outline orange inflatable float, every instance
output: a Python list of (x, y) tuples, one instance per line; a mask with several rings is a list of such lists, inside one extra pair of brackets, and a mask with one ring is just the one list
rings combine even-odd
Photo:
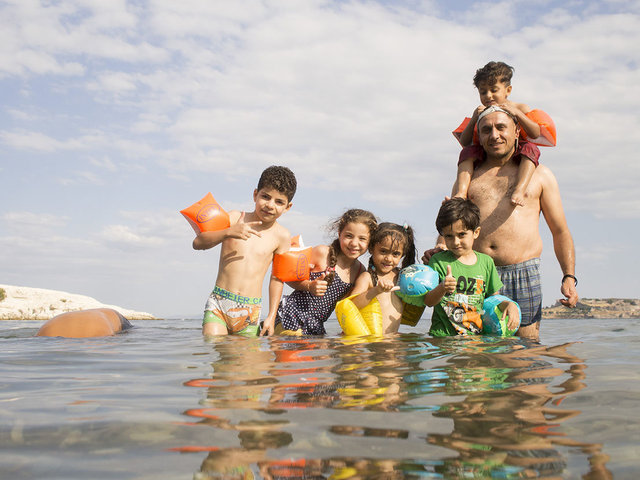
[[(523, 129), (520, 134), (523, 139), (540, 146), (556, 146), (557, 137), (555, 124), (549, 115), (542, 110), (534, 109), (527, 113), (526, 116), (535, 122), (540, 126), (541, 133), (539, 137), (532, 139), (528, 138)], [(470, 117), (465, 117), (462, 123), (452, 132), (454, 136), (459, 141), (462, 133), (470, 121)], [(479, 144), (479, 140), (476, 126), (474, 129), (473, 144)]]
[(308, 280), (310, 273), (310, 264), (312, 247), (305, 247), (301, 235), (292, 238), (290, 250), (283, 254), (275, 254), (272, 269), (272, 274), (282, 281), (287, 282)]
[(132, 327), (129, 321), (118, 312), (112, 309), (104, 308), (100, 308), (64, 313), (56, 316), (47, 321), (37, 332), (36, 336), (79, 338), (109, 336), (117, 333)]
[(186, 208), (180, 211), (193, 228), (196, 234), (208, 231), (217, 231), (229, 228), (230, 224), (229, 217), (226, 211), (219, 205), (210, 192), (201, 199), (201, 200)]

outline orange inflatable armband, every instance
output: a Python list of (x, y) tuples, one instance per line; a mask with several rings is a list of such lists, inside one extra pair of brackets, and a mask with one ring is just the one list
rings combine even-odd
[(227, 213), (217, 202), (210, 192), (199, 201), (179, 212), (187, 219), (197, 235), (202, 232), (223, 230), (230, 226), (229, 217)]
[(526, 116), (540, 126), (540, 136), (534, 139), (528, 138), (524, 130), (521, 130), (521, 136), (526, 140), (540, 146), (555, 146), (557, 138), (555, 124), (549, 115), (542, 110), (534, 109), (527, 113)]
[[(462, 133), (471, 120), (469, 117), (465, 117), (461, 124), (455, 129), (452, 133), (458, 142), (460, 142), (460, 138)], [(473, 139), (473, 144), (479, 144), (479, 140), (476, 126), (474, 128)]]
[(272, 270), (272, 274), (283, 282), (300, 281), (308, 279), (310, 274), (310, 265), (312, 247), (304, 247), (301, 235), (292, 238), (290, 250), (286, 253), (274, 255)]

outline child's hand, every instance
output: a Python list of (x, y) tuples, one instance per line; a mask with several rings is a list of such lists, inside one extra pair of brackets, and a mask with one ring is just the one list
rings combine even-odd
[(271, 336), (274, 334), (275, 322), (275, 317), (269, 317), (263, 321), (263, 326), (260, 332), (260, 336), (264, 336), (266, 335)]
[(308, 290), (312, 295), (317, 296), (322, 296), (327, 292), (328, 283), (325, 279), (327, 273), (322, 273), (318, 278), (312, 281), (309, 281)]
[(480, 114), (486, 107), (483, 105), (479, 105), (474, 111), (472, 115), (471, 120), (474, 122), (476, 122)]
[(513, 302), (509, 302), (503, 312), (502, 318), (503, 322), (507, 314), (509, 319), (507, 326), (509, 330), (515, 330), (519, 325), (519, 321), (520, 321), (518, 308), (516, 306)]
[(381, 293), (384, 292), (389, 292), (396, 291), (400, 289), (400, 287), (395, 285), (392, 281), (385, 279), (381, 279), (380, 281), (379, 279), (377, 286)]
[(506, 111), (513, 116), (517, 118), (519, 114), (523, 113), (521, 111), (515, 103), (508, 100), (504, 103), (499, 105), (499, 107)]
[(455, 293), (457, 284), (457, 280), (452, 274), (451, 265), (447, 265), (447, 273), (443, 282), (444, 289), (446, 294), (450, 294)]
[(253, 228), (262, 225), (261, 221), (244, 222), (245, 211), (243, 211), (240, 216), (237, 223), (229, 228), (228, 236), (234, 238), (245, 240), (249, 239), (252, 234), (261, 238), (261, 233)]

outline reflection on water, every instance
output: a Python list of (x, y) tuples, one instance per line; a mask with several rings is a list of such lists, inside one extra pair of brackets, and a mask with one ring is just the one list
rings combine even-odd
[(564, 339), (576, 337), (573, 326), (560, 340), (546, 345), (518, 339), (480, 338), (433, 339), (425, 335), (403, 333), (380, 340), (331, 337), (321, 338), (223, 338), (202, 341), (197, 323), (180, 328), (170, 323), (146, 323), (129, 333), (108, 339), (74, 340), (31, 338), (37, 327), (2, 332), (3, 352), (0, 367), (0, 478), (155, 478), (235, 479), (458, 478), (613, 478), (633, 478), (640, 425), (634, 413), (640, 400), (636, 369), (639, 336), (623, 325), (618, 333), (609, 328), (580, 343), (564, 343)]
[[(589, 478), (609, 478), (602, 446), (570, 438), (559, 428), (565, 420), (581, 413), (562, 408), (563, 399), (585, 387), (585, 362), (568, 352), (568, 344), (548, 347), (512, 339), (428, 339), (412, 335), (400, 335), (379, 340), (280, 338), (267, 343), (211, 340), (219, 359), (212, 363), (210, 377), (189, 380), (183, 385), (202, 389), (200, 406), (184, 410), (191, 426), (211, 429), (212, 444), (173, 447), (178, 452), (208, 452), (194, 478), (415, 478), (505, 478), (562, 477), (567, 465), (559, 446), (572, 447), (585, 455)], [(441, 421), (430, 428), (433, 419), (449, 419), (447, 429)], [(309, 419), (309, 436), (301, 422)], [(235, 432), (234, 441), (220, 432)]]

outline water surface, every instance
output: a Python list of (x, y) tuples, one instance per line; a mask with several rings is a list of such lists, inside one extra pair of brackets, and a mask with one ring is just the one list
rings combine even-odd
[(640, 467), (639, 320), (610, 320), (544, 320), (541, 343), (488, 337), (435, 339), (408, 331), (379, 340), (339, 338), (335, 322), (328, 329), (334, 334), (324, 338), (222, 338), (206, 341), (200, 335), (199, 320), (138, 321), (134, 330), (114, 337), (97, 339), (65, 339), (32, 337), (42, 322), (1, 322), (0, 407), (0, 478), (113, 479), (306, 478), (637, 478)]

